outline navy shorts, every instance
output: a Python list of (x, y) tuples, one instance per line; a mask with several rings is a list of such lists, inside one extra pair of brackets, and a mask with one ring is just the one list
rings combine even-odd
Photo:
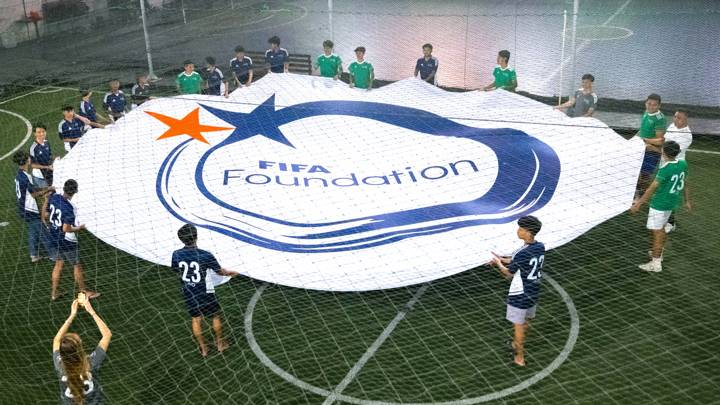
[(215, 315), (221, 310), (215, 294), (209, 293), (211, 294), (205, 293), (207, 294), (195, 295), (185, 294), (185, 301), (188, 312), (191, 317), (198, 317), (202, 316), (207, 317)]
[(53, 255), (56, 252), (51, 252), (51, 257), (55, 257), (57, 261), (58, 260), (62, 260), (69, 263), (71, 265), (76, 265), (79, 263), (78, 244), (76, 243), (64, 243), (66, 244), (61, 244), (59, 250), (58, 248), (57, 254)]
[(649, 151), (646, 150), (645, 152), (641, 169), (641, 173), (648, 174), (652, 174), (656, 169), (661, 158), (661, 154), (659, 152)]

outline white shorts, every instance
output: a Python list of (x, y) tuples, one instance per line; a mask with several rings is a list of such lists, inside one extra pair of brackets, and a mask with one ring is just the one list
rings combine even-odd
[(659, 230), (663, 229), (673, 211), (661, 211), (650, 208), (648, 214), (647, 229), (652, 230)]
[(532, 319), (535, 318), (536, 313), (537, 305), (534, 305), (533, 307), (525, 309), (521, 309), (507, 304), (506, 319), (514, 324), (523, 324)]

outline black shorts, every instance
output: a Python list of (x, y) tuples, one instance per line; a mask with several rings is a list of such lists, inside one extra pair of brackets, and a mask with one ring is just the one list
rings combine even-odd
[(209, 294), (196, 295), (185, 295), (185, 301), (188, 312), (191, 317), (198, 317), (202, 316), (207, 317), (215, 315), (221, 310), (215, 294)]

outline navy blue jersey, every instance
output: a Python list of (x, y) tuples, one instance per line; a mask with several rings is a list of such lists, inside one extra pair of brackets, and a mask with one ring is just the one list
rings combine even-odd
[(118, 93), (108, 92), (105, 96), (103, 100), (103, 107), (107, 110), (109, 110), (114, 113), (123, 113), (126, 108), (126, 100), (123, 92), (118, 89)]
[[(417, 60), (416, 64), (416, 68), (419, 72), (422, 80), (427, 80), (432, 73), (436, 73), (439, 65), (436, 57), (432, 57), (428, 60), (423, 57)], [(434, 76), (433, 78), (430, 82), (434, 81)]]
[(206, 79), (208, 83), (208, 95), (216, 95), (218, 96), (222, 94), (222, 84), (225, 80), (223, 74), (219, 68), (215, 67), (212, 71), (208, 71), (206, 74)]
[(287, 50), (283, 48), (278, 48), (275, 52), (271, 49), (267, 50), (265, 54), (265, 61), (270, 67), (270, 71), (274, 73), (284, 73), (284, 64), (289, 62), (289, 54)]
[(77, 243), (77, 238), (76, 233), (65, 233), (63, 230), (63, 225), (68, 224), (72, 226), (78, 226), (76, 219), (76, 208), (71, 202), (62, 195), (56, 193), (51, 196), (48, 202), (47, 208), (49, 228), (49, 240), (54, 246), (63, 247), (68, 247)]
[(96, 110), (92, 102), (90, 101), (81, 100), (80, 103), (79, 115), (83, 116), (93, 122), (97, 122)]
[(194, 247), (185, 247), (172, 253), (171, 267), (180, 277), (183, 293), (186, 299), (188, 299), (210, 293), (214, 293), (214, 288), (212, 283), (209, 279), (208, 271), (218, 272), (221, 268), (215, 257), (210, 252)]
[(52, 153), (51, 148), (49, 142), (45, 141), (40, 145), (36, 140), (31, 146), (29, 151), (31, 163), (46, 166), (52, 165)]
[[(58, 126), (58, 131), (60, 138), (64, 141), (68, 139), (77, 138), (82, 137), (84, 130), (85, 123), (76, 117), (74, 117), (71, 121), (61, 120)], [(74, 146), (72, 142), (70, 146)]]
[(524, 246), (514, 254), (508, 269), (514, 275), (511, 284), (508, 295), (508, 305), (522, 309), (527, 309), (532, 307), (537, 304), (539, 296), (541, 281), (543, 275), (542, 270), (544, 264), (545, 250), (544, 244), (538, 241)]
[(236, 78), (244, 85), (249, 79), (249, 73), (252, 68), (252, 61), (250, 57), (244, 56), (242, 60), (238, 60), (238, 57), (231, 59), (230, 64), (230, 68)]
[(22, 169), (19, 169), (15, 179), (15, 185), (17, 208), (18, 215), (22, 218), (27, 219), (39, 219), (39, 211), (35, 198), (30, 194), (35, 191), (35, 187), (32, 185), (31, 176)]
[(149, 99), (153, 90), (152, 84), (147, 83), (143, 86), (137, 83), (132, 87), (131, 94), (131, 98), (133, 102), (137, 105), (141, 105), (141, 104)]

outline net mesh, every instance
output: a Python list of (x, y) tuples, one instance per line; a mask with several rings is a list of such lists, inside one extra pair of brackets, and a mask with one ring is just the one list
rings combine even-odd
[[(186, 1), (146, 1), (149, 38), (159, 97), (175, 95), (173, 79), (184, 60), (214, 56), (225, 73), (235, 45), (253, 52), (264, 52), (270, 35), (278, 35), (291, 54), (317, 56), (325, 39), (332, 39), (347, 68), (356, 46), (366, 46), (380, 85), (410, 77), (423, 43), (432, 43), (440, 64), (438, 85), (453, 91), (477, 89), (490, 83), (498, 49), (508, 49), (518, 76), (518, 94), (552, 105), (579, 87), (582, 73), (594, 73), (600, 123), (545, 124), (528, 108), (498, 119), (476, 120), (459, 112), (446, 118), (490, 127), (500, 123), (563, 126), (613, 127), (627, 136), (635, 133), (647, 93), (660, 93), (668, 117), (677, 107), (690, 110), (690, 125), (696, 135), (689, 157), (693, 212), (678, 211), (678, 229), (669, 235), (662, 274), (644, 274), (635, 267), (646, 260), (646, 214), (617, 216), (547, 255), (542, 300), (528, 337), (528, 368), (513, 368), (504, 343), (510, 336), (509, 324), (504, 318), (507, 283), (490, 268), (482, 267), (428, 283), (384, 291), (341, 293), (302, 290), (238, 277), (218, 290), (229, 351), (202, 360), (195, 345), (176, 276), (165, 266), (155, 265), (114, 248), (86, 232), (81, 237), (80, 254), (89, 288), (103, 292), (95, 307), (114, 333), (100, 379), (109, 403), (457, 403), (715, 403), (720, 381), (713, 369), (718, 338), (713, 328), (720, 320), (716, 314), (718, 245), (711, 226), (717, 218), (712, 202), (720, 197), (714, 180), (718, 173), (718, 106), (720, 15), (715, 1), (661, 2), (648, 7), (631, 1), (581, 2), (574, 22), (572, 2), (541, 3), (304, 1), (300, 2)], [(125, 90), (148, 66), (138, 1), (45, 2), (3, 2), (0, 24), (4, 72), (0, 97), (1, 165), (5, 185), (0, 250), (6, 265), (2, 287), (2, 325), (0, 353), (4, 366), (0, 386), (7, 403), (53, 403), (59, 394), (57, 377), (52, 371), (50, 351), (52, 337), (67, 316), (75, 287), (67, 264), (59, 286), (66, 295), (53, 304), (49, 299), (51, 261), (29, 262), (26, 226), (17, 216), (11, 178), (17, 173), (10, 151), (30, 148), (29, 122), (49, 123), (48, 138), (57, 156), (65, 153), (54, 128), (63, 106), (79, 104), (78, 87), (95, 89), (94, 104), (99, 107), (109, 79), (119, 77)], [(100, 338), (91, 318), (81, 313), (71, 329), (81, 334), (88, 351)], [(111, 189), (123, 183), (122, 179), (98, 172), (97, 178)], [(26, 17), (34, 10), (43, 18), (36, 25)], [(545, 370), (565, 355), (567, 359), (550, 373)], [(522, 385), (542, 377), (541, 381), (527, 388)]]

